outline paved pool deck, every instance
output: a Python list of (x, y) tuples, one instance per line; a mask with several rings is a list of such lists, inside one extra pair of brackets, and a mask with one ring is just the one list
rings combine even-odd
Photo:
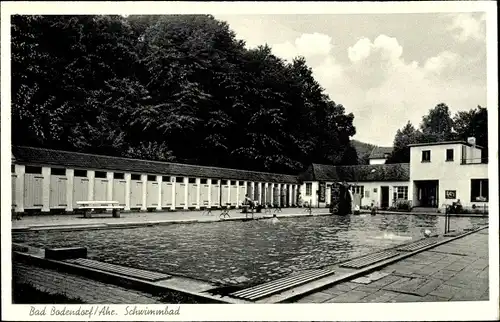
[[(241, 209), (233, 209), (229, 211), (230, 217), (225, 219), (220, 219), (221, 210), (213, 210), (211, 215), (207, 215), (202, 211), (180, 211), (146, 212), (130, 212), (122, 213), (120, 218), (114, 218), (109, 214), (101, 214), (95, 215), (91, 218), (83, 218), (83, 214), (36, 215), (29, 215), (23, 216), (21, 220), (12, 220), (12, 232), (33, 229), (41, 230), (64, 229), (95, 229), (144, 225), (178, 223), (205, 222), (211, 222), (223, 220), (243, 220), (247, 218), (251, 218), (251, 214), (241, 213)], [(256, 219), (272, 217), (275, 213), (279, 218), (290, 217), (315, 216), (330, 215), (329, 210), (325, 208), (312, 208), (311, 213), (304, 208), (283, 208), (281, 212), (277, 212), (273, 209), (269, 212), (254, 213), (254, 218)], [(441, 216), (444, 214), (413, 212), (401, 212), (379, 211), (378, 215), (390, 214), (405, 215), (432, 215)], [(485, 216), (472, 214), (460, 216), (479, 217)], [(363, 211), (362, 214), (367, 214), (367, 211)]]
[(419, 302), (474, 301), (489, 301), (489, 286), (488, 229), (484, 229), (466, 236), (424, 251), (379, 269), (364, 276), (340, 283), (309, 294), (293, 301), (300, 303), (384, 303)]

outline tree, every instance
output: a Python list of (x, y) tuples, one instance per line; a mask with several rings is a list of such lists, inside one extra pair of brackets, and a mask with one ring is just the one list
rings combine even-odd
[(453, 126), (453, 121), (450, 113), (449, 108), (446, 104), (440, 103), (434, 109), (429, 110), (428, 114), (423, 117), (420, 127), (422, 134), (421, 141), (426, 142), (439, 142), (446, 141), (454, 139)]
[(159, 16), (17, 16), (13, 18), (12, 37), (13, 143), (102, 154), (183, 162), (295, 174), (311, 162), (335, 164), (357, 162), (349, 140), (355, 133), (352, 114), (346, 114), (344, 107), (329, 98), (314, 77), (304, 58), (298, 57), (289, 63), (273, 55), (270, 47), (266, 45), (253, 49), (246, 49), (243, 42), (236, 39), (228, 24), (209, 15), (167, 15)]
[(468, 111), (461, 111), (457, 113), (454, 117), (454, 129), (456, 133), (458, 139), (465, 141), (470, 137), (476, 137), (476, 144), (483, 147), (483, 154), (482, 158), (488, 158), (488, 117), (487, 108), (479, 106), (475, 109), (472, 109)]
[(422, 139), (422, 134), (420, 131), (416, 130), (412, 123), (409, 121), (403, 128), (398, 130), (395, 136), (393, 147), (393, 151), (391, 155), (385, 163), (406, 163), (410, 162), (410, 149), (409, 145), (412, 144), (419, 143)]

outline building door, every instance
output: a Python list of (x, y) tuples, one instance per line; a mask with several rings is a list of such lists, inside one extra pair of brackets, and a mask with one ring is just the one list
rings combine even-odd
[(432, 181), (421, 181), (417, 182), (418, 196), (419, 206), (426, 207), (437, 207), (439, 203), (438, 198), (438, 180)]
[(384, 209), (388, 208), (389, 206), (389, 187), (387, 186), (381, 186), (381, 208)]

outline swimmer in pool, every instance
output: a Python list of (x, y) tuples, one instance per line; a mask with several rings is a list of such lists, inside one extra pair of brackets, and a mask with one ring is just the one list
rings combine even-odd
[(277, 218), (276, 214), (273, 214), (273, 218), (271, 219), (271, 223), (275, 224), (279, 223), (279, 219)]

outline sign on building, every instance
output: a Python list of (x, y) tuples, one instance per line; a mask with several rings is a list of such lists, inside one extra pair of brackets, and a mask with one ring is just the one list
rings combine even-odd
[(456, 199), (456, 190), (446, 190), (445, 193), (445, 198), (448, 199)]
[(325, 202), (326, 200), (326, 183), (324, 182), (320, 182), (319, 185), (319, 202)]

